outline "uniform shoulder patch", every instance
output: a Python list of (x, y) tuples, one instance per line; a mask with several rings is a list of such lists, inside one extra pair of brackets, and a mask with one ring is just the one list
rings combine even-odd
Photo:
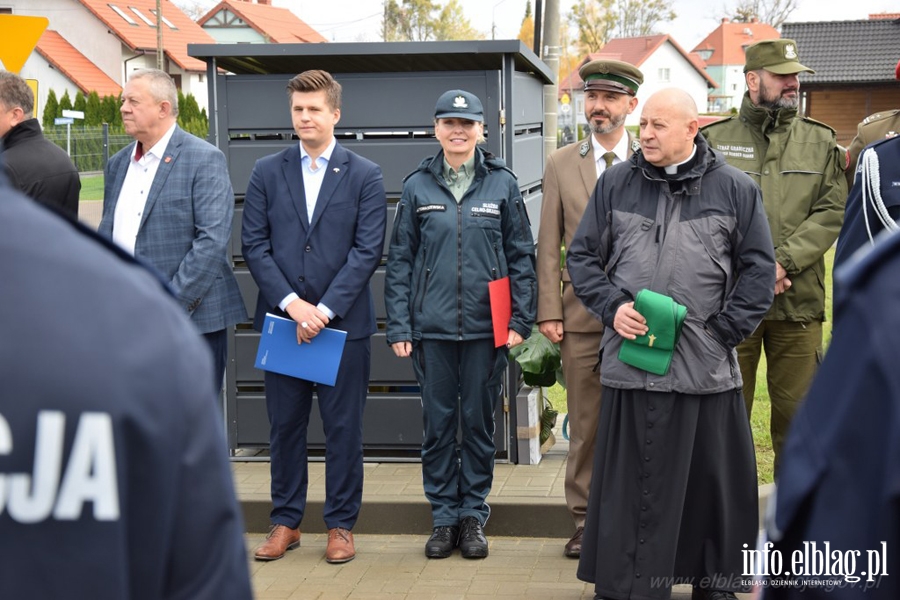
[(900, 109), (894, 109), (894, 110), (878, 112), (868, 116), (862, 121), (863, 125), (893, 117), (900, 114)]

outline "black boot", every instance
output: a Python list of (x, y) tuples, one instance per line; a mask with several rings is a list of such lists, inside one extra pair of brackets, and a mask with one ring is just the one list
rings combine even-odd
[(429, 558), (446, 558), (450, 556), (453, 550), (457, 545), (459, 539), (460, 529), (456, 526), (440, 526), (434, 528), (432, 533), (425, 546), (425, 555)]
[(485, 558), (488, 554), (488, 544), (483, 532), (482, 525), (475, 516), (464, 517), (461, 523), (461, 529), (459, 541), (459, 545), (463, 558)]

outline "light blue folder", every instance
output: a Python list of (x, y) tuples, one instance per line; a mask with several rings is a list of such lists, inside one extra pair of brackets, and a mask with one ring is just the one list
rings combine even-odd
[(325, 328), (308, 343), (297, 344), (297, 322), (271, 314), (266, 314), (255, 364), (256, 368), (331, 386), (335, 383), (346, 338), (348, 332), (335, 329)]

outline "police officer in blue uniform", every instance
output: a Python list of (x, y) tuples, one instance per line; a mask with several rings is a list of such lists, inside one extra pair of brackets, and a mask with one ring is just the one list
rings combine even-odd
[(0, 380), (0, 599), (17, 599), (152, 600), (179, 598), (219, 600), (252, 598), (242, 533), (244, 528), (234, 494), (207, 346), (160, 281), (143, 267), (16, 192), (3, 179), (0, 188)]
[(900, 218), (900, 137), (893, 137), (874, 142), (867, 147), (860, 156), (856, 177), (847, 199), (843, 224), (838, 240), (834, 262), (835, 270), (845, 263), (859, 248), (871, 244), (875, 237), (884, 229), (897, 229), (897, 222)]
[(875, 600), (900, 598), (900, 487), (900, 369), (896, 368), (900, 345), (900, 314), (897, 310), (897, 299), (900, 295), (900, 233), (883, 233), (870, 253), (836, 271), (835, 312), (843, 315), (835, 324), (832, 341), (808, 395), (794, 419), (785, 444), (776, 497), (775, 513), (766, 530), (774, 544), (765, 556), (781, 556), (788, 586), (769, 580), (764, 596), (765, 600), (810, 599)]

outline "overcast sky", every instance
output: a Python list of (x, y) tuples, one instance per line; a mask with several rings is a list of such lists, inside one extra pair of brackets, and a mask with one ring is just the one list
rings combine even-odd
[[(331, 42), (380, 41), (380, 24), (383, 2), (379, 0), (274, 0), (274, 5), (290, 9)], [(673, 22), (659, 25), (658, 32), (671, 34), (679, 44), (689, 51), (717, 26), (722, 15), (727, 13), (726, 7), (733, 7), (738, 0), (673, 0), (674, 9), (678, 16)], [(491, 37), (492, 25), (496, 25), (496, 39), (508, 39), (517, 37), (527, 0), (459, 0), (466, 14), (476, 29)], [(869, 13), (898, 11), (897, 0), (798, 0), (798, 7), (788, 20), (792, 22), (855, 19), (866, 19)], [(210, 9), (218, 0), (174, 0), (179, 5), (200, 5)], [(561, 19), (565, 19), (575, 0), (560, 0)], [(436, 0), (440, 4), (446, 4), (445, 0)]]

